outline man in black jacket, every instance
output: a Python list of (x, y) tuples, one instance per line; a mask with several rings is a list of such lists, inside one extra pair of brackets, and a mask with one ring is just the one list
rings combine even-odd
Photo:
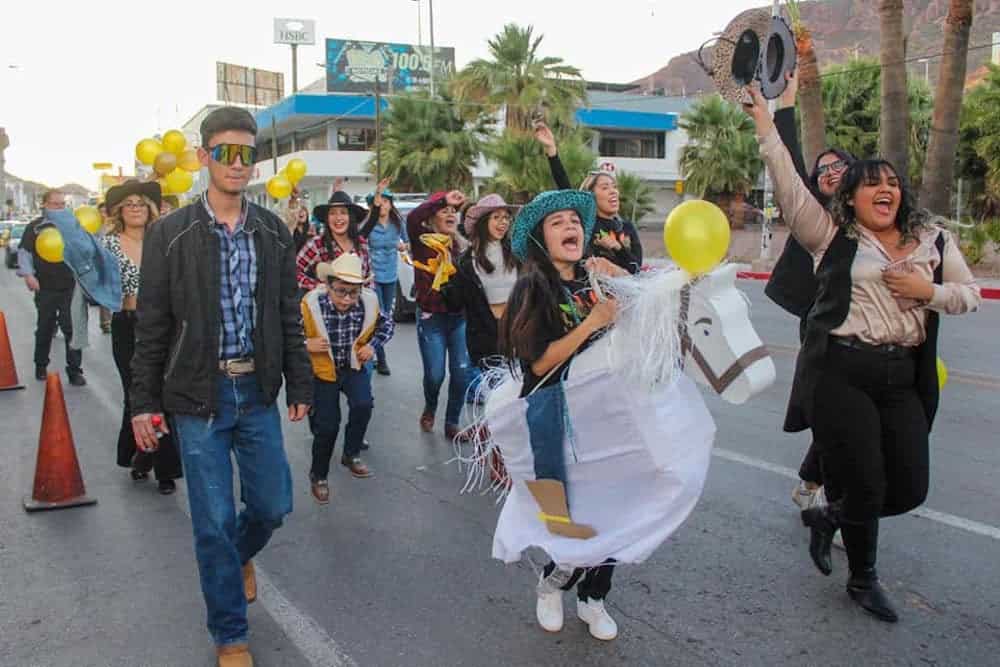
[[(312, 372), (304, 341), (296, 284), (295, 247), (288, 229), (274, 214), (248, 201), (243, 193), (255, 163), (256, 122), (246, 110), (225, 106), (210, 113), (201, 124), (202, 145), (198, 154), (210, 177), (209, 189), (200, 199), (151, 225), (144, 241), (131, 395), (134, 431), (139, 448), (156, 449), (157, 431), (167, 431), (161, 414), (168, 413), (182, 453), (202, 588), (208, 611), (208, 627), (218, 648), (220, 666), (250, 665), (246, 605), (257, 597), (252, 560), (292, 508), (291, 475), (283, 447), (280, 413), (275, 403), (284, 375), (289, 418), (297, 422), (305, 417), (312, 399)], [(239, 465), (243, 510), (237, 517), (233, 495), (231, 452)]]
[[(36, 239), (43, 230), (56, 227), (42, 215), (27, 225), (19, 246), (18, 275), (24, 278), (27, 288), (33, 292), (38, 316), (34, 354), (35, 374), (37, 380), (46, 380), (52, 340), (58, 327), (62, 330), (65, 341), (66, 357), (66, 369), (70, 384), (81, 387), (86, 384), (82, 369), (82, 349), (71, 349), (72, 323), (70, 307), (76, 282), (73, 273), (64, 262), (48, 262), (37, 254)], [(65, 208), (65, 195), (57, 190), (49, 190), (43, 195), (42, 204), (45, 210), (61, 210)]]

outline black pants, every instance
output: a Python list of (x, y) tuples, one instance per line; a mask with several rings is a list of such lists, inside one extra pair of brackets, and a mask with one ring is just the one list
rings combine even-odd
[(929, 465), (928, 422), (915, 386), (916, 366), (914, 355), (906, 351), (885, 353), (847, 348), (831, 340), (825, 367), (821, 373), (814, 398), (814, 431), (822, 448), (821, 454), (827, 496), (831, 502), (842, 501), (842, 520), (847, 523), (862, 524), (884, 517), (902, 514), (920, 506), (926, 498), (929, 482)]
[(815, 441), (811, 444), (800, 466), (799, 473), (799, 477), (801, 480), (821, 486), (823, 485), (823, 478), (820, 452), (822, 447)]
[(181, 460), (172, 432), (163, 435), (155, 452), (148, 453), (137, 450), (132, 427), (129, 394), (132, 379), (131, 362), (135, 347), (135, 329), (136, 317), (134, 311), (123, 311), (112, 315), (111, 328), (113, 357), (121, 379), (124, 397), (122, 419), (117, 446), (117, 465), (124, 467), (132, 467), (141, 472), (146, 472), (153, 469), (158, 480), (178, 479), (182, 476)]
[[(604, 600), (611, 589), (612, 580), (615, 564), (613, 559), (598, 567), (586, 568), (575, 568), (569, 581), (560, 588), (567, 591), (571, 590), (576, 584), (578, 599), (585, 601), (589, 599), (596, 600)], [(557, 568), (556, 564), (551, 560), (544, 568), (543, 575), (547, 578)]]
[(38, 316), (35, 341), (34, 362), (37, 367), (45, 368), (49, 365), (51, 345), (58, 326), (62, 331), (65, 341), (67, 367), (67, 373), (73, 375), (81, 373), (82, 351), (69, 348), (72, 335), (71, 303), (74, 289), (70, 288), (65, 290), (54, 290), (40, 289), (35, 294), (35, 302)]

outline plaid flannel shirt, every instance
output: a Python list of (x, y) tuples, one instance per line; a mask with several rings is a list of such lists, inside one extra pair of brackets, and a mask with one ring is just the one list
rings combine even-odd
[[(318, 301), (328, 336), (335, 365), (338, 368), (348, 367), (350, 363), (350, 352), (353, 345), (362, 332), (365, 310), (363, 305), (359, 300), (348, 311), (338, 311), (331, 301), (328, 294), (324, 294), (319, 297)], [(370, 343), (375, 350), (382, 347), (391, 339), (394, 329), (393, 319), (382, 316), (381, 311), (377, 317), (375, 333)]]
[[(297, 283), (302, 289), (311, 290), (320, 284), (316, 277), (315, 269), (317, 264), (321, 262), (332, 262), (344, 252), (336, 242), (332, 242), (332, 250), (324, 243), (323, 235), (310, 238), (300, 250), (296, 258), (297, 268)], [(362, 273), (368, 285), (371, 281), (371, 268), (370, 257), (367, 240), (362, 237), (355, 245), (354, 253), (360, 257), (362, 262)]]
[(253, 337), (254, 329), (256, 286), (258, 270), (255, 246), (251, 232), (245, 229), (248, 212), (248, 204), (244, 198), (240, 217), (231, 235), (226, 225), (218, 221), (208, 202), (207, 197), (203, 196), (202, 201), (212, 220), (212, 228), (219, 240), (220, 258), (220, 285), (221, 315), (219, 359), (229, 359), (251, 357), (254, 353)]

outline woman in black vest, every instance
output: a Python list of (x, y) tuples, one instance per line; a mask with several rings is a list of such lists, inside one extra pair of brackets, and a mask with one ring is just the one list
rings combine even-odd
[(899, 618), (875, 574), (879, 517), (902, 515), (924, 503), (929, 483), (929, 434), (938, 404), (936, 353), (939, 313), (958, 314), (974, 311), (980, 304), (980, 292), (959, 249), (926, 211), (914, 209), (908, 189), (893, 166), (884, 160), (858, 160), (844, 174), (829, 213), (815, 199), (799, 177), (758, 90), (750, 90), (754, 102), (746, 107), (756, 125), (763, 157), (773, 176), (777, 201), (796, 239), (818, 262), (816, 300), (808, 314), (785, 430), (798, 431), (811, 427), (820, 443), (828, 505), (802, 511), (803, 523), (811, 529), (810, 556), (823, 574), (831, 573), (830, 544), (836, 528), (842, 530), (850, 571), (846, 591), (861, 607), (883, 621), (895, 622)]

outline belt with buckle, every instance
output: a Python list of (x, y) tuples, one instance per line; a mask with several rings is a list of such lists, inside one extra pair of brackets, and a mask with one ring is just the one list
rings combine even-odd
[(253, 358), (239, 358), (235, 359), (220, 360), (218, 369), (228, 377), (236, 377), (250, 374), (255, 371), (255, 363)]
[(877, 345), (868, 343), (854, 336), (831, 336), (832, 341), (841, 346), (852, 349), (886, 355), (901, 356), (907, 356), (911, 355), (915, 352), (915, 348), (890, 343)]

